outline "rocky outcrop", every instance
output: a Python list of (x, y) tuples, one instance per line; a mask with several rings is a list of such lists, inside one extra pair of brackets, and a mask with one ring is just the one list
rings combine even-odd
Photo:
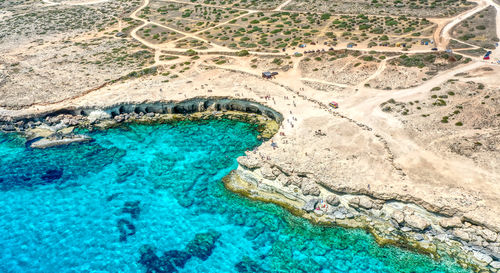
[(423, 217), (418, 214), (415, 213), (415, 211), (405, 212), (404, 222), (410, 227), (418, 231), (423, 231), (430, 227), (431, 224), (430, 221)]
[(454, 228), (463, 226), (462, 225), (462, 222), (460, 218), (458, 217), (453, 217), (449, 218), (445, 218), (440, 220), (439, 222), (440, 226), (446, 229)]
[(278, 112), (270, 108), (259, 103), (248, 100), (241, 100), (223, 97), (213, 97), (209, 98), (193, 98), (188, 100), (176, 102), (157, 102), (145, 103), (123, 104), (115, 105), (103, 108), (87, 108), (77, 107), (61, 109), (54, 112), (42, 113), (35, 115), (17, 116), (15, 121), (11, 118), (3, 117), (0, 121), (6, 125), (11, 125), (12, 123), (21, 121), (25, 122), (40, 119), (50, 120), (54, 117), (67, 116), (73, 116), (88, 117), (89, 121), (94, 121), (112, 118), (125, 114), (140, 114), (144, 115), (149, 114), (177, 114), (186, 115), (198, 112), (236, 111), (265, 116), (279, 123), (283, 122), (283, 116)]
[(336, 206), (340, 204), (340, 200), (339, 199), (336, 195), (331, 194), (326, 197), (326, 201), (329, 205), (334, 206)]
[[(73, 134), (73, 128), (80, 127), (91, 129), (106, 129), (125, 122), (144, 123), (166, 123), (187, 120), (231, 119), (258, 125), (259, 137), (263, 139), (269, 139), (276, 133), (283, 118), (281, 114), (263, 105), (249, 101), (223, 98), (217, 99), (193, 99), (180, 102), (162, 102), (138, 104), (123, 104), (100, 109), (96, 108), (72, 108), (64, 109), (51, 113), (46, 113), (35, 116), (20, 117), (16, 120), (9, 118), (3, 118), (0, 122), (0, 128), (5, 132), (18, 132), (23, 134), (29, 141), (30, 148), (46, 148), (74, 143), (93, 141), (87, 136)], [(268, 169), (263, 169), (269, 177), (274, 179), (279, 172), (278, 170), (272, 170), (269, 165)], [(256, 164), (256, 162), (248, 162), (249, 169), (251, 164)]]
[(320, 190), (316, 183), (315, 183), (311, 181), (306, 181), (308, 182), (303, 182), (302, 185), (301, 190), (302, 188), (302, 192), (304, 195), (308, 195), (319, 196), (320, 194)]
[(309, 200), (308, 200), (303, 207), (303, 210), (307, 212), (313, 212), (315, 210), (316, 206), (320, 201), (321, 200), (317, 198), (313, 198)]

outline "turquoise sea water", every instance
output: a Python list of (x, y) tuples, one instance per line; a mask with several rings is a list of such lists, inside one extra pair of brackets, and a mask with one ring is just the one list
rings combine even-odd
[(237, 166), (236, 158), (259, 144), (254, 126), (234, 121), (210, 121), (201, 123), (184, 122), (173, 125), (136, 125), (90, 133), (96, 142), (41, 150), (26, 150), (24, 141), (12, 135), (0, 135), (0, 272), (467, 272), (454, 264), (446, 261), (436, 262), (428, 257), (393, 247), (379, 247), (370, 235), (360, 230), (318, 227), (292, 215), (277, 206), (247, 200), (225, 190), (220, 179)]

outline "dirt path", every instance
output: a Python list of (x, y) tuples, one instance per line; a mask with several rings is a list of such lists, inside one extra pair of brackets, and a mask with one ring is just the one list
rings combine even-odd
[[(168, 50), (176, 52), (183, 52), (186, 50), (175, 48), (175, 42), (189, 38), (195, 39), (209, 44), (212, 48), (202, 52), (225, 52), (232, 53), (239, 51), (218, 45), (199, 36), (202, 32), (227, 24), (232, 20), (241, 18), (260, 11), (259, 10), (249, 9), (231, 8), (249, 12), (226, 21), (215, 26), (204, 29), (193, 33), (189, 33), (175, 29), (159, 23), (146, 20), (137, 16), (140, 11), (150, 4), (150, 0), (145, 0), (139, 8), (131, 14), (131, 18), (141, 21), (143, 25), (136, 27), (131, 34), (132, 37), (150, 48), (157, 50)], [(448, 44), (451, 37), (449, 33), (454, 26), (469, 17), (485, 8), (489, 5), (491, 0), (476, 0), (478, 6), (455, 17), (442, 19), (429, 19), (433, 22), (437, 24), (436, 30), (434, 33), (434, 39), (438, 47), (443, 51)], [(164, 44), (154, 44), (143, 39), (137, 35), (137, 31), (148, 24), (155, 25), (183, 35), (183, 37)], [(49, 0), (41, 0), (48, 5), (88, 5), (106, 2), (111, 0), (98, 0), (82, 3), (67, 2), (63, 3), (56, 3)], [(389, 49), (382, 47), (375, 47), (371, 48), (360, 46), (352, 49), (359, 51), (392, 52), (401, 52), (400, 48)], [(272, 54), (273, 55), (282, 55), (293, 54), (299, 50), (293, 49), (288, 49), (284, 52)], [(431, 49), (424, 49), (422, 50), (413, 50), (405, 51), (405, 53), (423, 53), (432, 52)], [(308, 50), (317, 50), (328, 49), (326, 46), (318, 45), (308, 47)], [(291, 0), (287, 0), (280, 5), (273, 11), (279, 11), (291, 2)], [(202, 3), (200, 6), (218, 8), (227, 8), (227, 7)], [(165, 0), (165, 2), (170, 2), (184, 4), (194, 4), (188, 2), (176, 0)], [(269, 55), (269, 53), (255, 52), (249, 52), (256, 55)], [(288, 10), (286, 12), (295, 12)]]
[(302, 81), (306, 81), (318, 83), (329, 85), (332, 85), (344, 88), (353, 87), (350, 85), (333, 82), (327, 81), (311, 78), (310, 78), (303, 77), (299, 79)]
[(377, 77), (385, 70), (387, 63), (387, 61), (396, 57), (396, 56), (394, 57), (387, 58), (383, 60), (382, 60), (378, 67), (376, 71), (366, 79), (360, 82), (357, 86), (357, 87), (361, 87), (363, 86), (371, 80), (376, 78)]
[[(131, 36), (145, 45), (149, 47), (157, 50), (162, 49), (168, 49), (170, 44), (163, 44), (159, 45), (151, 43), (141, 38), (137, 35), (137, 31), (148, 24), (155, 25), (178, 33), (185, 36), (183, 39), (187, 38), (191, 38), (205, 42), (213, 46), (218, 47), (220, 46), (214, 44), (209, 41), (199, 37), (194, 34), (185, 32), (169, 27), (165, 25), (161, 24), (141, 18), (137, 14), (144, 8), (149, 5), (150, 0), (144, 0), (144, 3), (135, 11), (129, 16), (136, 20), (142, 21), (144, 24), (133, 29)], [(219, 50), (223, 50), (222, 46)]]
[[(196, 39), (200, 39), (198, 35), (203, 33), (206, 31), (225, 25), (234, 20), (235, 20), (248, 16), (248, 15), (256, 13), (258, 11), (249, 11), (248, 13), (226, 20), (226, 21), (211, 27), (206, 28), (193, 33), (192, 32), (192, 36), (198, 38)], [(183, 37), (167, 43), (168, 44), (174, 44), (179, 41), (182, 40), (186, 39), (186, 37)], [(216, 45), (215, 43), (211, 42), (209, 43), (212, 45)], [(219, 46), (222, 48), (224, 48), (225, 47)]]
[(48, 5), (64, 5), (77, 6), (90, 5), (102, 3), (110, 1), (111, 0), (98, 0), (86, 2), (81, 3), (83, 2), (74, 1), (70, 2), (70, 1), (59, 2), (55, 2), (48, 0), (41, 0)]
[(287, 0), (281, 4), (275, 9), (272, 11), (280, 11), (280, 10), (291, 2), (293, 1), (291, 0)]
[(191, 5), (195, 5), (205, 7), (210, 7), (214, 8), (223, 9), (229, 8), (235, 10), (245, 11), (250, 12), (257, 12), (260, 10), (242, 8), (234, 7), (230, 7), (226, 6), (216, 5), (204, 3), (192, 3), (187, 1), (171, 0), (161, 0), (159, 1), (166, 2), (170, 2), (182, 4)]
[[(240, 51), (215, 44), (211, 41), (205, 39), (199, 36), (204, 32), (227, 24), (232, 20), (241, 18), (257, 12), (259, 10), (240, 9), (248, 12), (211, 27), (192, 33), (181, 31), (156, 22), (152, 22), (137, 15), (150, 4), (150, 0), (144, 0), (142, 4), (129, 17), (141, 21), (142, 25), (135, 27), (131, 33), (132, 37), (144, 45), (155, 50), (155, 65), (170, 63), (170, 61), (163, 63), (160, 59), (163, 50), (169, 53), (184, 53), (187, 49), (176, 48), (175, 43), (189, 38), (198, 40), (206, 43), (212, 47), (204, 50), (198, 50), (199, 53), (234, 53)], [(476, 0), (478, 6), (452, 18), (436, 19), (430, 20), (437, 25), (434, 35), (439, 35), (435, 37), (436, 45), (444, 49), (448, 45), (450, 38), (450, 32), (453, 27), (474, 14), (484, 9), (491, 4), (497, 8), (497, 13), (500, 13), (500, 7), (490, 0)], [(154, 44), (140, 37), (136, 32), (148, 24), (155, 25), (183, 35), (183, 37), (177, 39), (163, 44)], [(298, 61), (292, 70), (284, 74), (295, 75), (288, 83), (289, 86), (291, 82), (299, 83), (306, 81), (338, 86), (344, 88), (351, 88), (354, 86), (305, 77), (301, 77)], [(366, 79), (355, 86), (364, 89), (364, 84), (380, 75), (385, 70), (387, 62), (391, 57), (382, 61), (375, 72)], [(351, 50), (366, 52), (370, 51), (381, 52), (402, 52), (399, 48), (392, 49), (373, 47), (375, 48), (369, 48), (358, 47)], [(288, 49), (284, 52), (277, 53), (255, 52), (249, 54), (258, 55), (288, 56), (295, 53), (297, 49)], [(322, 45), (317, 45), (313, 46), (308, 46), (306, 51), (329, 50), (328, 46)], [(432, 52), (429, 48), (422, 50), (413, 50), (405, 51), (405, 53), (423, 53)], [(278, 11), (290, 3), (292, 0), (286, 0), (273, 11)], [(98, 0), (79, 4), (92, 4), (105, 2), (111, 0)], [(187, 2), (176, 0), (165, 0), (165, 2), (171, 2), (185, 4), (193, 4)], [(217, 5), (199, 4), (203, 6), (217, 8), (227, 8)], [(433, 85), (438, 79), (434, 78), (423, 85)], [(390, 92), (394, 95), (401, 91), (405, 94), (412, 91), (404, 90), (396, 90), (396, 92)], [(55, 3), (50, 0), (41, 0), (44, 2), (52, 5), (61, 3)], [(500, 16), (497, 16), (497, 25), (500, 24)], [(500, 30), (500, 25), (496, 28), (498, 33)], [(256, 72), (248, 70), (247, 73), (254, 73)], [(79, 3), (63, 3), (71, 5)], [(454, 69), (454, 73), (457, 73)]]
[(440, 30), (439, 34), (439, 38), (435, 40), (439, 49), (446, 49), (450, 41), (451, 37), (451, 30), (457, 25), (471, 16), (485, 9), (490, 5), (488, 1), (484, 0), (478, 0), (480, 1), (475, 1), (478, 5), (474, 8), (463, 13), (453, 18)]
[(474, 181), (476, 181), (487, 174), (469, 162), (462, 159), (458, 159), (450, 158), (427, 149), (428, 143), (418, 143), (405, 128), (405, 125), (395, 116), (389, 113), (386, 113), (381, 110), (380, 104), (390, 99), (394, 99), (397, 101), (409, 101), (421, 99), (429, 95), (430, 90), (435, 87), (453, 77), (455, 74), (472, 70), (484, 65), (482, 62), (475, 62), (457, 68), (453, 70), (442, 73), (425, 83), (417, 87), (393, 92), (382, 92), (375, 90), (361, 87), (355, 95), (344, 102), (341, 109), (342, 113), (352, 118), (373, 128), (374, 132), (381, 135), (387, 142), (389, 146), (397, 155), (396, 163), (407, 167), (404, 169), (410, 170), (409, 177), (418, 182), (424, 182), (426, 175), (421, 175), (424, 170), (419, 170), (419, 166), (425, 162), (429, 162), (434, 170), (437, 170), (440, 175), (442, 175), (443, 182), (452, 180), (460, 177), (460, 183), (468, 184), (468, 187), (475, 187)]

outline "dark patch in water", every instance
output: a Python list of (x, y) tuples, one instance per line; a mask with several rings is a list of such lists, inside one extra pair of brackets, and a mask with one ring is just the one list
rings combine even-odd
[(235, 269), (240, 273), (254, 273), (258, 272), (263, 273), (269, 271), (264, 270), (258, 263), (248, 257), (244, 256), (242, 260), (235, 265)]
[(128, 236), (131, 236), (135, 234), (136, 232), (136, 228), (129, 220), (125, 219), (121, 218), (123, 219), (118, 220), (117, 226), (119, 230), (120, 234), (120, 239), (119, 237), (120, 242), (122, 242), (126, 241)]
[(114, 147), (108, 149), (94, 143), (95, 144), (74, 144), (62, 147), (54, 147), (50, 149), (28, 149), (20, 153), (14, 159), (9, 157), (4, 158), (0, 158), (0, 178), (4, 180), (0, 185), (0, 191), (7, 191), (16, 188), (29, 188), (42, 185), (47, 185), (56, 184), (57, 187), (74, 185), (78, 186), (78, 184), (65, 184), (66, 181), (87, 175), (89, 171), (94, 172), (98, 172), (115, 160), (118, 160), (125, 155), (125, 151)]
[(129, 202), (125, 202), (124, 206), (122, 209), (122, 213), (129, 213), (130, 215), (133, 219), (138, 219), (138, 217), (141, 211), (140, 206), (139, 208), (140, 201), (127, 201)]
[(169, 263), (182, 268), (191, 257), (192, 256), (188, 253), (184, 251), (174, 250), (170, 250), (165, 252), (161, 259), (166, 263)]
[(196, 234), (194, 239), (188, 243), (185, 250), (191, 255), (199, 258), (202, 260), (206, 260), (211, 255), (214, 248), (215, 248), (215, 244), (218, 239), (221, 235), (218, 231), (210, 230), (209, 232)]
[(211, 230), (204, 233), (199, 233), (195, 235), (194, 239), (190, 241), (184, 250), (171, 250), (164, 252), (163, 256), (159, 257), (155, 252), (154, 248), (148, 245), (143, 246), (140, 251), (141, 256), (139, 262), (141, 264), (145, 267), (147, 273), (163, 273), (178, 272), (178, 268), (183, 268), (187, 261), (193, 257), (197, 257), (204, 261), (211, 255), (217, 241), (221, 234), (215, 230)]
[(113, 194), (109, 196), (108, 196), (106, 200), (109, 202), (116, 198), (117, 197), (123, 193), (115, 193)]
[(41, 176), (42, 180), (43, 180), (48, 183), (52, 182), (61, 178), (63, 174), (63, 170), (61, 169), (49, 169), (51, 170), (47, 170), (45, 174)]
[(188, 254), (180, 251), (176, 251), (174, 252), (180, 256), (172, 260), (173, 251), (169, 256), (160, 258), (155, 254), (155, 249), (151, 247), (146, 245), (141, 248), (141, 256), (138, 262), (143, 265), (146, 269), (146, 273), (170, 273), (179, 272), (176, 266), (183, 267), (186, 262), (190, 258)]

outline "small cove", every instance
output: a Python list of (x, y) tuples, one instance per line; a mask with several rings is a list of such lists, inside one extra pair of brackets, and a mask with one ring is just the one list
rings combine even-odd
[(0, 135), (0, 245), (0, 272), (148, 272), (270, 272), (469, 272), (447, 260), (436, 262), (426, 256), (393, 247), (381, 247), (364, 231), (314, 226), (305, 220), (294, 216), (278, 206), (248, 200), (227, 191), (219, 181), (237, 166), (236, 158), (260, 144), (254, 125), (227, 120), (154, 125), (134, 125), (89, 133), (96, 141), (89, 144), (78, 144), (42, 150), (25, 149), (24, 141), (12, 135)]

